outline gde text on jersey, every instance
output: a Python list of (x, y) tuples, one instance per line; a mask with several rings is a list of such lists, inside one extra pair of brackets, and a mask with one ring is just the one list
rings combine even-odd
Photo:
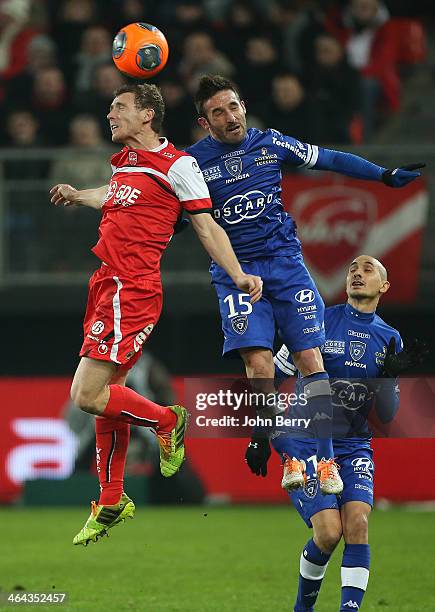
[(133, 205), (141, 194), (141, 190), (140, 190), (129, 185), (122, 184), (117, 191), (114, 198), (114, 206), (118, 206), (121, 205), (125, 207)]
[(213, 212), (215, 219), (221, 219), (225, 221), (229, 224), (234, 224), (239, 223), (244, 220), (249, 220), (254, 218), (261, 214), (265, 209), (266, 205), (273, 201), (274, 195), (271, 193), (267, 195), (257, 189), (244, 194), (236, 195), (226, 200), (221, 209), (215, 208)]

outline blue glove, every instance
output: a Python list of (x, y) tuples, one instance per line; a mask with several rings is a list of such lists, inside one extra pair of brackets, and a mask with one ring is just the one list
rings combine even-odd
[(388, 186), (397, 188), (402, 187), (406, 185), (413, 180), (421, 176), (421, 172), (416, 172), (414, 171), (425, 167), (427, 165), (423, 163), (417, 163), (415, 164), (411, 164), (394, 169), (385, 170), (382, 175), (382, 180), (384, 184)]

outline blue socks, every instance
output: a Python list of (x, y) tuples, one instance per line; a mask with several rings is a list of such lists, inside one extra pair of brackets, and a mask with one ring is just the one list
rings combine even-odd
[(368, 584), (370, 563), (370, 546), (367, 544), (346, 544), (344, 550), (341, 571), (342, 593), (341, 599), (340, 612), (347, 612), (359, 610)]
[(301, 556), (300, 563), (299, 587), (295, 605), (294, 612), (311, 612), (316, 601), (325, 572), (331, 555), (322, 552), (317, 546), (312, 539), (307, 542)]
[(311, 420), (310, 426), (317, 443), (317, 458), (319, 462), (322, 458), (329, 459), (334, 457), (334, 453), (331, 439), (332, 435), (332, 428), (333, 410), (331, 398), (331, 393), (328, 374), (325, 372), (319, 372), (300, 379), (302, 391), (306, 396), (307, 404), (305, 409), (308, 416)]

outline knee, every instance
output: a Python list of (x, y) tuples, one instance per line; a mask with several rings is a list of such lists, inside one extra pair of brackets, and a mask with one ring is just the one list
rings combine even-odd
[(99, 414), (97, 407), (97, 403), (96, 399), (95, 394), (91, 392), (85, 388), (72, 384), (70, 395), (71, 399), (76, 406), (81, 410), (88, 413), (93, 414)]
[(314, 537), (314, 541), (320, 550), (325, 553), (330, 554), (332, 553), (340, 541), (342, 535), (342, 531), (341, 526), (337, 525), (328, 525), (321, 530), (317, 532)]
[(366, 544), (368, 541), (368, 515), (362, 512), (352, 516), (346, 522), (343, 529), (345, 542), (348, 544)]
[(259, 352), (255, 351), (248, 351), (242, 354), (246, 368), (248, 377), (251, 378), (267, 378), (274, 379), (274, 366), (271, 351), (266, 351)]

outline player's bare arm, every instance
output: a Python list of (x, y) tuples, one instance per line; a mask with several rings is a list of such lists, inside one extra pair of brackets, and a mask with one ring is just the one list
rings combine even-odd
[(250, 295), (251, 299), (251, 303), (255, 303), (261, 298), (262, 292), (262, 282), (261, 277), (244, 273), (236, 257), (227, 234), (214, 220), (209, 213), (203, 213), (201, 214), (191, 215), (192, 224), (202, 244), (212, 259), (228, 273), (238, 288)]
[(81, 190), (75, 188), (68, 184), (57, 184), (51, 188), (50, 193), (52, 203), (57, 206), (59, 205), (68, 206), (74, 205), (85, 206), (99, 210), (102, 208), (104, 200), (108, 190), (108, 184), (97, 188)]

